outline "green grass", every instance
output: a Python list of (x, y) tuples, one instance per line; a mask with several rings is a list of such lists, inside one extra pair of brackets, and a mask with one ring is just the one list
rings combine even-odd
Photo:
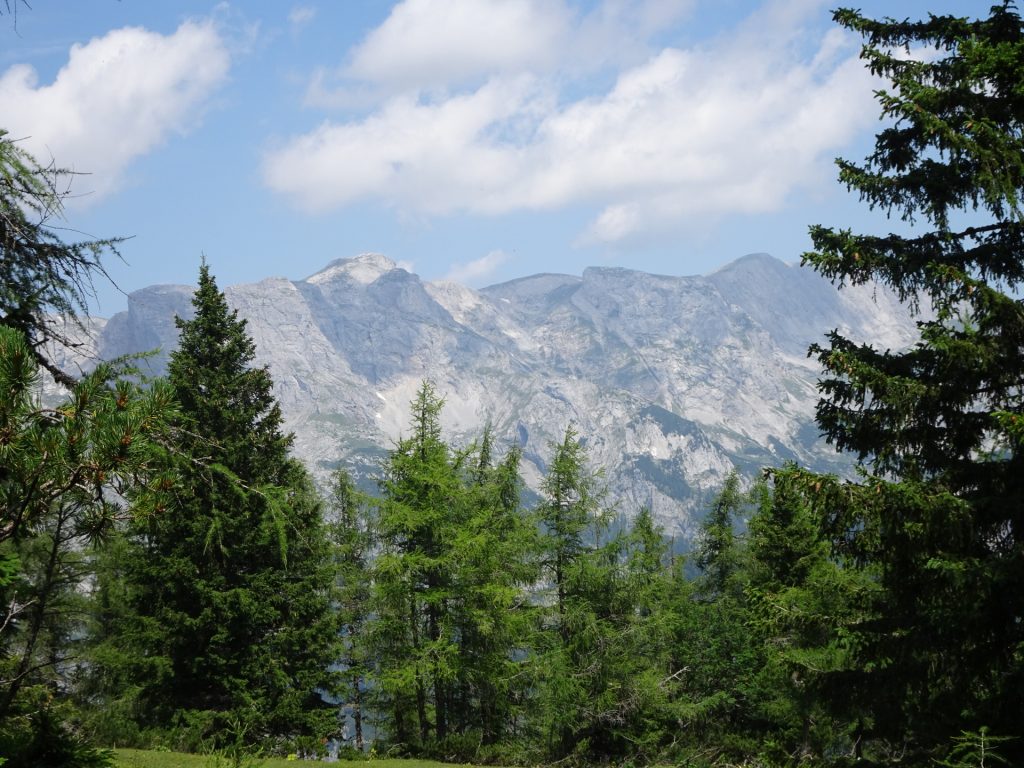
[[(223, 759), (219, 764), (213, 756), (187, 754), (163, 751), (115, 749), (115, 764), (120, 768), (228, 768), (231, 763)], [(370, 761), (342, 761), (330, 764), (322, 762), (287, 760), (283, 758), (266, 758), (252, 763), (252, 768), (324, 768), (328, 765), (357, 768), (437, 768), (450, 768), (450, 764), (431, 761), (413, 760), (377, 759)]]

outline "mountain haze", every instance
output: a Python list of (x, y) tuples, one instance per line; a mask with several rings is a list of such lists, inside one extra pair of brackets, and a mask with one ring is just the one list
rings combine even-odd
[[(341, 462), (366, 481), (407, 424), (409, 402), (422, 379), (431, 378), (445, 397), (444, 424), (457, 445), (474, 439), (489, 419), (498, 438), (524, 446), (524, 479), (536, 489), (554, 442), (572, 422), (586, 441), (593, 466), (604, 469), (611, 500), (627, 516), (648, 505), (670, 533), (690, 535), (694, 518), (734, 465), (748, 475), (791, 458), (821, 469), (849, 467), (820, 440), (813, 422), (818, 367), (806, 357), (807, 346), (832, 328), (883, 347), (904, 348), (916, 339), (911, 314), (889, 293), (875, 286), (838, 290), (815, 273), (762, 254), (746, 256), (707, 276), (673, 277), (616, 268), (589, 268), (581, 276), (540, 274), (476, 290), (451, 282), (426, 282), (378, 254), (336, 260), (304, 281), (270, 278), (258, 283), (225, 288), (227, 300), (248, 322), (260, 363), (269, 366), (289, 429), (296, 433), (296, 452), (321, 479)], [(173, 316), (191, 316), (191, 286), (149, 286), (130, 295), (127, 311), (92, 325), (93, 352), (103, 358), (160, 348), (148, 364), (160, 373), (177, 339)]]

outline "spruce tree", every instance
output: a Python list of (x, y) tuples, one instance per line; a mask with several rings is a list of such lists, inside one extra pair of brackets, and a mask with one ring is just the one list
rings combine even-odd
[(179, 347), (171, 356), (168, 379), (181, 408), (178, 472), (181, 478), (174, 503), (133, 530), (136, 546), (126, 566), (136, 620), (126, 632), (128, 642), (137, 644), (149, 667), (147, 679), (140, 682), (140, 703), (147, 725), (177, 729), (181, 746), (196, 747), (203, 740), (220, 743), (227, 739), (281, 746), (287, 742), (308, 748), (335, 731), (335, 717), (319, 695), (330, 686), (328, 667), (337, 657), (336, 621), (329, 610), (335, 572), (318, 498), (303, 467), (287, 455), (292, 438), (281, 430), (282, 419), (267, 369), (252, 366), (256, 349), (236, 311), (231, 311), (204, 262), (193, 302), (195, 318), (176, 321), (181, 333)]
[(702, 523), (695, 560), (701, 572), (701, 585), (704, 595), (710, 599), (738, 594), (742, 589), (742, 584), (737, 582), (737, 578), (742, 575), (742, 561), (745, 551), (736, 534), (736, 528), (743, 523), (741, 516), (749, 501), (740, 487), (739, 474), (734, 470), (727, 475), (722, 488), (717, 496), (707, 517)]
[[(887, 125), (877, 135), (874, 152), (861, 164), (839, 160), (840, 180), (873, 208), (904, 220), (899, 233), (863, 234), (817, 226), (810, 230), (815, 249), (803, 260), (841, 285), (881, 281), (903, 298), (924, 306), (918, 343), (909, 350), (880, 350), (832, 331), (826, 344), (811, 348), (825, 370), (817, 420), (830, 442), (860, 458), (865, 474), (856, 484), (796, 472), (833, 542), (835, 556), (876, 573), (880, 588), (862, 606), (867, 619), (846, 628), (859, 673), (845, 676), (844, 702), (871, 713), (865, 736), (918, 756), (933, 754), (962, 732), (988, 727), (997, 735), (1017, 732), (1024, 705), (1024, 408), (1021, 395), (1024, 307), (1019, 294), (1024, 280), (1022, 198), (1024, 186), (1024, 26), (1012, 2), (1002, 2), (981, 20), (934, 15), (923, 21), (872, 20), (851, 9), (836, 11), (836, 22), (866, 38), (862, 58), (888, 85), (877, 93)], [(1015, 741), (1013, 762), (1024, 760), (1024, 745)]]
[(749, 629), (762, 648), (761, 662), (754, 671), (752, 710), (769, 734), (773, 759), (824, 760), (830, 754), (847, 750), (860, 757), (858, 737), (867, 713), (852, 706), (844, 697), (849, 692), (846, 677), (851, 669), (851, 657), (842, 632), (868, 617), (859, 611), (865, 596), (877, 589), (872, 572), (846, 566), (832, 557), (830, 544), (819, 523), (819, 517), (789, 472), (782, 472), (754, 489), (759, 506), (749, 522), (749, 555), (746, 597)]
[(729, 473), (702, 526), (694, 558), (701, 571), (693, 583), (696, 606), (680, 606), (675, 667), (688, 670), (680, 680), (681, 720), (700, 751), (721, 760), (740, 761), (756, 753), (765, 736), (765, 724), (755, 711), (759, 694), (754, 675), (765, 663), (765, 650), (760, 639), (751, 630), (749, 605), (746, 594), (750, 575), (749, 541), (737, 532), (750, 510), (750, 497), (740, 489), (738, 474)]

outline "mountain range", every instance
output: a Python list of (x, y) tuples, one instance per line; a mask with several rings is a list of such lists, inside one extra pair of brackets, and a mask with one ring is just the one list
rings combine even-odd
[[(523, 446), (523, 480), (536, 491), (555, 442), (571, 423), (585, 441), (593, 468), (603, 471), (610, 511), (630, 516), (646, 505), (670, 534), (687, 537), (731, 467), (752, 478), (760, 468), (794, 460), (821, 470), (849, 472), (849, 458), (838, 456), (820, 438), (813, 420), (819, 370), (806, 348), (833, 328), (883, 349), (907, 347), (917, 338), (914, 317), (890, 292), (874, 285), (838, 289), (812, 271), (762, 254), (749, 255), (705, 276), (666, 276), (607, 266), (586, 269), (582, 275), (539, 274), (476, 290), (451, 282), (427, 282), (377, 253), (336, 260), (303, 281), (274, 278), (224, 289), (228, 302), (246, 320), (257, 349), (257, 363), (269, 366), (288, 429), (295, 433), (295, 452), (323, 483), (332, 468), (342, 464), (369, 486), (380, 462), (409, 423), (409, 404), (422, 380), (431, 379), (445, 400), (442, 423), (454, 445), (469, 444), (489, 421), (498, 440)], [(146, 362), (155, 374), (162, 372), (178, 338), (173, 316), (191, 317), (192, 286), (158, 284), (129, 294), (127, 310), (108, 319), (90, 318), (86, 345), (63, 361), (68, 367), (154, 349), (159, 351)]]

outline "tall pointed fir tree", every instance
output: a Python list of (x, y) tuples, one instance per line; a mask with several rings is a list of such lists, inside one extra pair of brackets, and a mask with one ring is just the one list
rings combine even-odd
[(745, 591), (749, 632), (761, 647), (759, 662), (752, 671), (751, 709), (767, 735), (759, 740), (761, 748), (777, 761), (822, 761), (847, 749), (858, 758), (860, 747), (858, 740), (863, 727), (863, 714), (843, 699), (850, 663), (849, 646), (842, 632), (864, 618), (857, 606), (877, 588), (873, 574), (866, 569), (848, 568), (831, 556), (830, 544), (811, 505), (790, 473), (782, 472), (754, 488), (759, 507), (749, 521), (748, 576)]
[(685, 702), (681, 719), (690, 735), (700, 746), (700, 751), (717, 761), (741, 761), (757, 751), (757, 746), (764, 738), (764, 724), (754, 711), (757, 694), (754, 684), (754, 673), (764, 662), (763, 646), (750, 630), (750, 616), (746, 592), (749, 581), (749, 548), (747, 538), (738, 531), (751, 506), (749, 495), (740, 489), (738, 473), (730, 472), (701, 527), (694, 559), (701, 572), (693, 584), (695, 604), (679, 611), (683, 620), (679, 628), (676, 667), (688, 669), (680, 680)]
[(554, 452), (541, 488), (544, 496), (536, 509), (542, 530), (541, 551), (541, 581), (550, 591), (542, 628), (535, 643), (538, 678), (534, 722), (548, 758), (560, 759), (575, 753), (577, 758), (592, 758), (604, 748), (602, 714), (606, 707), (615, 707), (607, 689), (618, 646), (611, 640), (621, 629), (616, 620), (621, 609), (617, 577), (618, 542), (606, 542), (604, 547), (598, 545), (610, 519), (604, 506), (600, 475), (589, 467), (586, 449), (574, 427), (569, 425), (560, 442), (552, 446)]
[[(881, 351), (831, 332), (827, 344), (811, 348), (825, 369), (817, 420), (832, 444), (859, 457), (866, 475), (856, 484), (796, 472), (831, 536), (836, 556), (877, 573), (879, 588), (863, 606), (867, 616), (846, 629), (858, 673), (845, 675), (842, 697), (849, 706), (867, 713), (864, 738), (922, 761), (939, 752), (964, 730), (1018, 733), (1024, 702), (1024, 406), (1022, 395), (1024, 320), (1024, 217), (1024, 26), (1012, 2), (1002, 2), (980, 21), (939, 15), (920, 22), (869, 19), (852, 10), (836, 11), (836, 22), (866, 38), (862, 55), (871, 71), (889, 83), (878, 95), (887, 124), (877, 136), (874, 152), (861, 164), (839, 161), (840, 179), (874, 209), (899, 216), (906, 224), (897, 234), (875, 235), (812, 226), (814, 249), (803, 260), (839, 284), (880, 280), (906, 299), (933, 308), (919, 323), (920, 341), (908, 351)], [(1024, 762), (1024, 739), (1007, 744), (1014, 763)]]
[(453, 609), (455, 630), (460, 644), (460, 663), (453, 693), (450, 717), (454, 728), (467, 742), (480, 744), (484, 751), (462, 754), (462, 759), (497, 759), (508, 753), (502, 751), (522, 712), (527, 692), (526, 645), (532, 626), (534, 612), (523, 592), (536, 581), (536, 529), (521, 507), (520, 449), (515, 445), (497, 462), (494, 454), (494, 435), (489, 424), (466, 462), (465, 484), (466, 514), (451, 540), (452, 556), (457, 564), (453, 581)]
[(138, 619), (130, 631), (146, 663), (138, 697), (145, 724), (175, 731), (182, 747), (227, 738), (277, 747), (315, 744), (336, 731), (336, 716), (319, 694), (330, 686), (328, 667), (337, 657), (338, 641), (330, 604), (334, 578), (330, 547), (318, 500), (305, 469), (287, 454), (292, 438), (281, 431), (282, 418), (267, 368), (252, 367), (256, 349), (236, 311), (230, 311), (205, 262), (201, 267), (192, 320), (177, 319), (181, 340), (169, 363), (169, 381), (180, 404), (180, 485), (173, 505), (134, 530), (137, 545), (127, 564), (131, 607)]

